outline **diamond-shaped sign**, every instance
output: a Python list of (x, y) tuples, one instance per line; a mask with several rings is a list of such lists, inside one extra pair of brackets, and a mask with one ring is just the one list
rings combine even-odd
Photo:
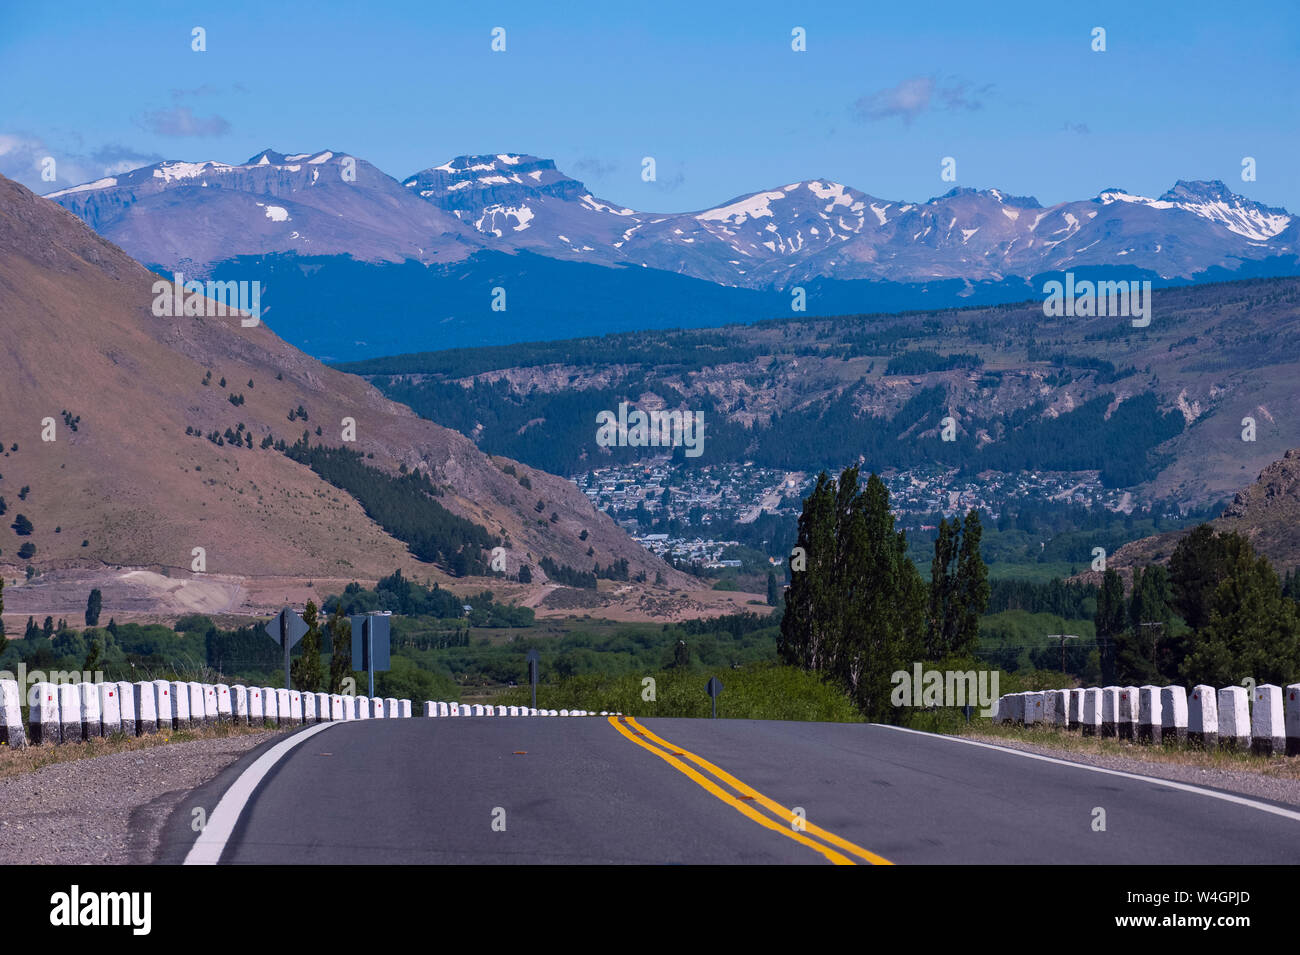
[(309, 628), (300, 615), (289, 607), (284, 607), (279, 614), (266, 624), (265, 630), (278, 645), (281, 641), (280, 637), (282, 619), (286, 622), (289, 639), (288, 647), (293, 647), (308, 632)]

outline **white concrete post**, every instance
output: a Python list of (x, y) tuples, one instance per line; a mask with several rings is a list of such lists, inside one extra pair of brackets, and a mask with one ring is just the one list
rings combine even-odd
[(1222, 747), (1248, 751), (1251, 745), (1249, 708), (1246, 689), (1241, 686), (1230, 686), (1218, 689), (1219, 742)]
[(173, 704), (171, 683), (164, 680), (153, 680), (152, 684), (154, 688), (155, 710), (158, 730), (164, 732), (171, 732), (175, 727), (175, 708)]
[(271, 687), (261, 687), (263, 707), (263, 719), (274, 726), (279, 724), (278, 699), (278, 694), (276, 689)]
[(350, 699), (350, 708), (351, 718), (356, 719), (370, 719), (370, 708), (369, 698), (355, 696)]
[(1069, 707), (1071, 691), (1067, 689), (1054, 691), (1052, 703), (1051, 721), (1053, 725), (1066, 729), (1069, 723)]
[(1082, 723), (1083, 688), (1076, 688), (1069, 691), (1068, 730), (1078, 730)]
[(1285, 689), (1284, 714), (1286, 733), (1286, 752), (1287, 756), (1300, 755), (1300, 683), (1288, 685)]
[(343, 704), (343, 696), (340, 694), (332, 694), (330, 697), (330, 710), (331, 720), (336, 721), (342, 721), (346, 719)]
[(218, 693), (216, 685), (208, 684), (203, 684), (204, 719), (207, 726), (215, 725), (220, 719), (220, 713), (218, 703)]
[(302, 706), (303, 722), (306, 724), (313, 724), (319, 721), (316, 706), (316, 694), (313, 692), (304, 692), (302, 695)]
[(407, 699), (398, 700), (398, 714), (400, 718), (412, 718), (412, 702)]
[(395, 698), (385, 698), (383, 702), (384, 706), (384, 717), (390, 719), (399, 717), (397, 701)]
[(29, 693), (29, 734), (33, 744), (56, 743), (61, 742), (61, 730), (59, 710), (59, 693), (56, 685), (48, 682), (40, 682), (33, 685)]
[(230, 686), (225, 684), (215, 684), (214, 691), (216, 704), (217, 722), (232, 723), (233, 715), (233, 700)]
[(120, 691), (116, 682), (96, 684), (100, 712), (101, 734), (106, 737), (122, 732)]
[(292, 725), (290, 689), (286, 688), (278, 688), (275, 690), (277, 722), (281, 726), (285, 726)]
[(137, 731), (139, 735), (156, 733), (158, 729), (158, 721), (156, 695), (156, 687), (152, 681), (137, 681), (133, 686)]
[(1124, 686), (1119, 688), (1117, 704), (1117, 738), (1127, 741), (1136, 741), (1140, 710), (1139, 690), (1132, 686)]
[(135, 693), (134, 685), (128, 681), (117, 681), (119, 705), (121, 713), (121, 730), (129, 738), (137, 735)]
[(1102, 720), (1102, 692), (1100, 688), (1092, 687), (1084, 689), (1081, 726), (1082, 736), (1099, 736)]
[(299, 691), (295, 690), (290, 692), (290, 712), (291, 724), (295, 725), (299, 725), (303, 723), (303, 694)]
[(431, 701), (427, 701), (423, 704), (422, 713), (423, 717), (428, 718), (435, 718), (437, 715), (437, 708), (435, 703)]
[(1219, 738), (1218, 699), (1217, 691), (1212, 687), (1202, 683), (1193, 687), (1188, 700), (1188, 738), (1190, 744), (1210, 749), (1217, 748)]
[(23, 728), (21, 707), (22, 701), (17, 680), (0, 680), (0, 741), (14, 749), (23, 748), (26, 744), (26, 736)]
[(265, 698), (264, 691), (261, 687), (249, 686), (247, 692), (249, 725), (258, 727), (262, 726), (266, 718), (265, 713)]
[(1286, 739), (1284, 721), (1284, 710), (1281, 687), (1271, 684), (1263, 684), (1256, 687), (1254, 705), (1252, 709), (1251, 732), (1254, 752), (1267, 756), (1284, 754), (1286, 750)]
[(82, 738), (86, 740), (102, 736), (102, 730), (98, 688), (95, 683), (85, 682), (76, 684), (80, 699), (82, 731)]
[(1188, 737), (1188, 703), (1186, 689), (1181, 686), (1173, 685), (1161, 688), (1160, 695), (1161, 701), (1162, 743), (1185, 745)]
[(1102, 707), (1101, 736), (1111, 738), (1117, 737), (1119, 696), (1122, 689), (1116, 686), (1102, 687)]
[(382, 698), (375, 697), (368, 700), (371, 718), (378, 719), (385, 718), (385, 712)]
[(237, 684), (231, 687), (232, 719), (236, 725), (246, 725), (250, 724), (249, 693), (247, 686)]
[(319, 723), (332, 720), (330, 695), (322, 692), (315, 693), (317, 720)]
[(1162, 720), (1160, 688), (1150, 684), (1139, 687), (1139, 714), (1138, 737), (1139, 742), (1157, 745), (1161, 744)]
[(81, 712), (80, 693), (76, 684), (62, 683), (58, 685), (58, 697), (60, 725), (60, 741), (65, 743), (79, 741), (83, 738), (83, 730)]
[(200, 728), (206, 725), (206, 711), (205, 690), (203, 684), (196, 681), (191, 681), (187, 683), (189, 694), (189, 704), (191, 725), (196, 728)]
[(519, 716), (519, 706), (508, 706), (508, 716), (515, 717)]
[(170, 685), (174, 728), (178, 731), (188, 729), (191, 724), (191, 715), (189, 705), (189, 690), (188, 683), (180, 681), (172, 681)]

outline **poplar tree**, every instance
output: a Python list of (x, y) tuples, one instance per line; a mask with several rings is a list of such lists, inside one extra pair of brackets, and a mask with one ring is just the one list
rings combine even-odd
[(318, 609), (314, 603), (309, 601), (304, 610), (303, 619), (308, 628), (300, 642), (300, 656), (291, 663), (291, 676), (294, 687), (302, 692), (316, 692), (320, 690), (324, 675), (321, 653), (322, 634)]
[(1099, 591), (1094, 621), (1098, 644), (1099, 660), (1103, 684), (1112, 685), (1116, 682), (1116, 663), (1117, 641), (1121, 640), (1126, 624), (1124, 589), (1121, 577), (1115, 569), (1109, 567), (1104, 573), (1101, 587)]
[(873, 473), (862, 488), (856, 467), (845, 469), (837, 482), (822, 472), (801, 513), (778, 649), (786, 664), (822, 673), (842, 686), (868, 718), (887, 721), (898, 717), (890, 705), (891, 673), (910, 667), (924, 650), (925, 590), (918, 571), (907, 557), (906, 532), (896, 531), (885, 484)]
[(331, 641), (331, 658), (329, 674), (329, 693), (342, 693), (344, 679), (354, 676), (351, 665), (351, 622), (343, 613), (341, 600), (327, 623)]

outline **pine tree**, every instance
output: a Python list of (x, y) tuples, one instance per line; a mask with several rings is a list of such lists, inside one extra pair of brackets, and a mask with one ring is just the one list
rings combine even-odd
[(767, 604), (770, 606), (776, 606), (779, 602), (780, 592), (776, 576), (774, 572), (769, 569), (767, 581)]
[(294, 688), (304, 692), (319, 692), (324, 678), (324, 672), (321, 656), (322, 635), (318, 609), (314, 602), (308, 601), (303, 613), (303, 620), (308, 629), (300, 641), (300, 655), (291, 664), (291, 678)]
[[(1300, 620), (1295, 603), (1282, 595), (1280, 579), (1265, 558), (1256, 555), (1249, 543), (1239, 538), (1226, 541), (1227, 558), (1223, 566), (1224, 575), (1208, 603), (1208, 621), (1198, 633), (1183, 668), (1188, 680), (1219, 686), (1236, 684), (1248, 676), (1258, 682), (1284, 686), (1300, 678)], [(1238, 535), (1221, 535), (1230, 539)]]

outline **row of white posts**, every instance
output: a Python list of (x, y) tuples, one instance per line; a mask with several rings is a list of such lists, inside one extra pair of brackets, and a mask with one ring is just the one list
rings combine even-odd
[(1269, 755), (1300, 755), (1300, 682), (1283, 688), (1269, 683), (1254, 687), (1253, 695), (1243, 686), (1231, 686), (1219, 689), (1201, 684), (1189, 690), (1181, 686), (1110, 687), (1022, 692), (1000, 697), (994, 707), (994, 721), (1028, 726), (1047, 725), (1081, 730), (1082, 735), (1108, 737), (1154, 744), (1190, 744), (1210, 748), (1218, 746)]
[[(263, 687), (157, 680), (136, 682), (34, 684), (29, 693), (28, 733), (31, 743), (65, 743), (124, 733), (129, 736), (201, 727), (221, 722), (246, 725), (294, 726), (309, 723), (358, 719), (411, 717), (413, 704), (408, 700), (359, 697)], [(16, 747), (25, 744), (17, 681), (0, 679), (0, 741)]]
[[(202, 727), (220, 722), (247, 725), (291, 726), (321, 722), (381, 718), (408, 718), (412, 716), (411, 700), (305, 692), (277, 688), (160, 680), (135, 682), (34, 683), (29, 693), (28, 733), (24, 735), (20, 691), (16, 680), (0, 680), (0, 742), (16, 747), (25, 745), (29, 738), (33, 744), (76, 742), (123, 733), (132, 736)], [(552, 710), (513, 706), (425, 702), (425, 717), (472, 716), (595, 716), (622, 715), (582, 710)]]
[(424, 703), (424, 717), (508, 716), (512, 717), (525, 716), (621, 716), (621, 713), (599, 712), (563, 709), (559, 710), (514, 706), (498, 706), (479, 704), (464, 704), (441, 702)]

